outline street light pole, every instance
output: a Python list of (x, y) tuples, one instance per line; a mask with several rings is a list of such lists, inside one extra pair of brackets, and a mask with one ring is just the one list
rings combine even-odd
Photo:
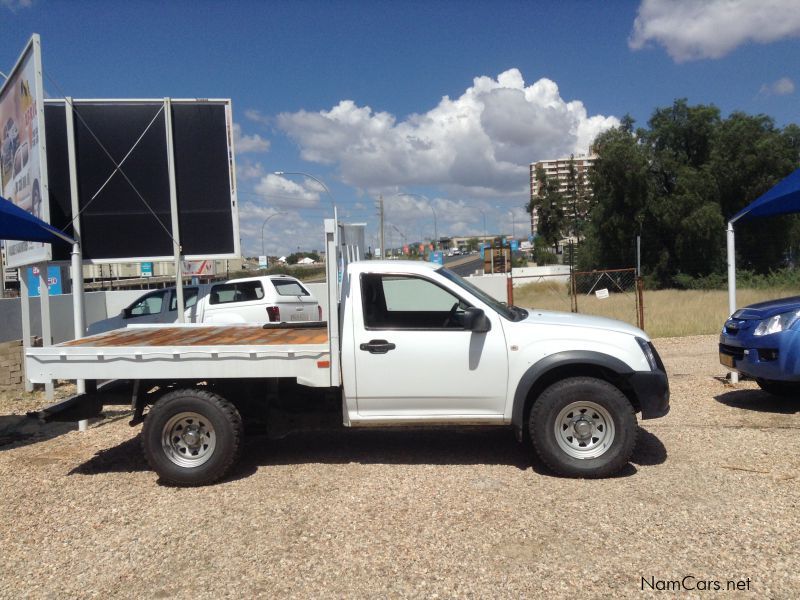
[(264, 239), (264, 228), (267, 222), (274, 217), (287, 214), (283, 212), (279, 212), (273, 214), (266, 217), (262, 224), (261, 232), (261, 236), (262, 256), (266, 256), (265, 250)]
[(336, 211), (336, 207), (334, 199), (332, 194), (327, 186), (323, 181), (316, 177), (308, 173), (304, 172), (297, 172), (275, 171), (274, 174), (278, 176), (293, 175), (297, 175), (306, 177), (311, 179), (315, 181), (321, 185), (329, 196), (334, 214), (335, 218)]

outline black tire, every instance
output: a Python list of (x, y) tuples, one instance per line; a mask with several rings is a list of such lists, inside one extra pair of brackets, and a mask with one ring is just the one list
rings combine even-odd
[(148, 463), (165, 483), (183, 486), (198, 486), (212, 483), (225, 475), (236, 461), (240, 453), (243, 434), (243, 425), (241, 417), (235, 406), (217, 394), (200, 389), (179, 389), (164, 395), (151, 408), (145, 418), (142, 433), (142, 447)]
[(528, 431), (532, 445), (543, 462), (556, 473), (567, 477), (598, 478), (610, 476), (627, 465), (634, 449), (638, 428), (634, 409), (627, 397), (617, 388), (606, 381), (590, 377), (574, 377), (557, 382), (545, 389), (534, 402), (529, 414)]
[(800, 397), (800, 383), (776, 381), (760, 379), (756, 379), (756, 382), (762, 390), (770, 394), (782, 397)]

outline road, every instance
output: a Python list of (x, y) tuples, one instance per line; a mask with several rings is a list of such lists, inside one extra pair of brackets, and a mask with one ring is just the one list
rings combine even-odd
[(481, 269), (482, 262), (479, 254), (460, 256), (449, 257), (445, 257), (445, 265), (448, 269), (461, 276), (473, 275), (475, 271)]

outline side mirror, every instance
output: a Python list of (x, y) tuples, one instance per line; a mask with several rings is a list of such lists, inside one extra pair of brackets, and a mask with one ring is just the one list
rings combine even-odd
[(470, 307), (465, 310), (463, 317), (463, 324), (465, 329), (470, 330), (476, 333), (485, 333), (491, 330), (491, 322), (482, 309), (475, 307)]
[(131, 313), (129, 308), (123, 308), (120, 313), (120, 317), (124, 319), (128, 319), (131, 318)]

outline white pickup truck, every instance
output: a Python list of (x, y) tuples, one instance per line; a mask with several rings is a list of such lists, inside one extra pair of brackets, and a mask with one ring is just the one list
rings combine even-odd
[[(520, 441), (528, 440), (544, 462), (557, 474), (580, 477), (610, 476), (628, 463), (637, 437), (637, 412), (645, 419), (663, 416), (669, 411), (669, 386), (664, 366), (645, 332), (621, 322), (573, 314), (546, 312), (503, 305), (445, 268), (423, 262), (371, 261), (349, 263), (338, 269), (336, 221), (325, 220), (328, 258), (328, 323), (205, 326), (201, 325), (131, 327), (50, 347), (26, 349), (26, 369), (30, 380), (86, 379), (88, 391), (42, 411), (41, 419), (68, 420), (89, 417), (125, 393), (132, 401), (134, 425), (143, 421), (142, 443), (148, 462), (164, 482), (180, 485), (207, 485), (228, 473), (242, 446), (243, 420), (263, 423), (276, 436), (287, 431), (283, 415), (297, 416), (301, 407), (319, 411), (329, 408), (341, 427), (370, 427), (468, 425), (512, 427)], [(110, 385), (94, 386), (98, 380), (118, 380)]]

